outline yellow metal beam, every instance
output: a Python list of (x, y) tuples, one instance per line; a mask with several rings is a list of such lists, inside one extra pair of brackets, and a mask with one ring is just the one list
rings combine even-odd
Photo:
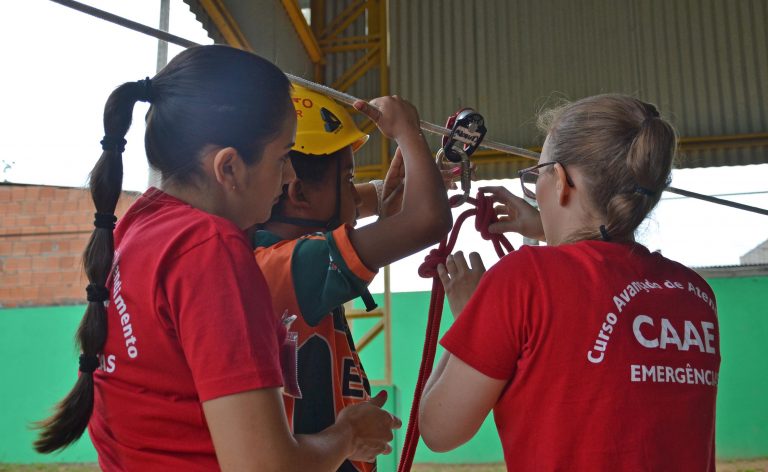
[[(369, 16), (368, 33), (381, 37), (378, 56), (379, 66), (380, 96), (390, 95), (389, 82), (389, 71), (388, 28), (387, 17), (388, 19), (388, 0), (376, 0), (370, 3)], [(385, 174), (390, 162), (390, 148), (388, 140), (382, 136), (380, 142), (380, 164), (382, 168), (382, 179)], [(387, 342), (387, 347), (389, 350), (389, 342)]]
[(228, 45), (249, 51), (254, 51), (240, 29), (237, 23), (224, 5), (223, 0), (200, 0), (199, 3), (221, 33)]
[(371, 329), (360, 338), (356, 344), (355, 348), (359, 352), (365, 348), (376, 336), (384, 330), (384, 320), (379, 320)]
[(298, 36), (309, 56), (313, 64), (322, 64), (324, 61), (324, 57), (317, 40), (315, 36), (307, 23), (305, 18), (298, 6), (295, 0), (280, 0)]
[(345, 316), (349, 319), (360, 319), (375, 318), (379, 318), (383, 316), (383, 312), (380, 310), (374, 310), (369, 312), (362, 310), (352, 309), (354, 310), (345, 310)]
[(379, 165), (371, 165), (369, 166), (356, 167), (355, 172), (355, 181), (359, 183), (369, 182), (371, 180), (378, 179), (382, 179), (385, 177), (387, 168), (383, 167)]
[(392, 384), (392, 370), (391, 335), (391, 305), (390, 266), (388, 265), (384, 267), (384, 311), (382, 319), (384, 327), (384, 331), (385, 341), (384, 339), (385, 359), (385, 380), (388, 384)]
[(765, 145), (768, 140), (768, 133), (744, 133), (746, 134), (726, 135), (705, 136), (695, 137), (683, 137), (679, 139), (680, 144), (705, 143), (709, 143), (721, 145), (736, 141), (757, 141), (763, 143), (759, 145)]
[(319, 43), (321, 47), (340, 45), (350, 43), (357, 43), (372, 42), (377, 41), (381, 39), (379, 35), (375, 35), (371, 34), (371, 35), (341, 37), (339, 37), (324, 39), (320, 39)]
[(379, 49), (378, 44), (376, 47), (371, 49), (362, 57), (346, 70), (344, 74), (335, 81), (331, 86), (333, 88), (340, 91), (345, 91), (356, 81), (372, 68), (378, 65), (375, 59)]
[(322, 51), (327, 54), (329, 53), (344, 52), (358, 50), (362, 50), (375, 47), (379, 44), (377, 41), (371, 41), (371, 42), (355, 44), (351, 44), (334, 46), (322, 47)]
[(327, 27), (323, 29), (319, 37), (322, 39), (338, 36), (344, 29), (363, 13), (366, 7), (367, 0), (359, 0), (347, 6), (339, 15), (335, 17)]

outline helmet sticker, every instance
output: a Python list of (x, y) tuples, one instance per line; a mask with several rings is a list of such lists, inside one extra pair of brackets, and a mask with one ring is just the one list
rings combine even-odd
[(321, 117), (325, 123), (325, 130), (330, 133), (334, 133), (343, 127), (340, 119), (330, 111), (323, 106), (320, 110)]

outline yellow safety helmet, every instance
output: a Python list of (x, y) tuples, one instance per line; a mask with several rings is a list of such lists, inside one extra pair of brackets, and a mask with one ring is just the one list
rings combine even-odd
[(316, 155), (324, 155), (333, 153), (342, 149), (347, 146), (352, 146), (352, 151), (356, 151), (366, 143), (370, 137), (358, 128), (352, 117), (342, 105), (328, 97), (299, 85), (293, 84), (292, 98), (297, 118), (297, 128), (295, 144), (292, 149), (305, 154)]

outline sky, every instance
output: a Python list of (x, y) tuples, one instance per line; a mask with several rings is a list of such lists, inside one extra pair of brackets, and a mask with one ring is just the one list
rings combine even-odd
[[(13, 3), (5, 9), (14, 15), (0, 30), (4, 74), (0, 74), (0, 88), (4, 91), (0, 116), (0, 180), (18, 183), (66, 186), (86, 185), (88, 173), (101, 153), (99, 142), (103, 134), (102, 118), (104, 103), (110, 92), (121, 83), (155, 75), (157, 40), (45, 0), (26, 0)], [(768, 238), (768, 217), (665, 193), (658, 207), (638, 232), (638, 240), (653, 250), (661, 250), (665, 256), (694, 267), (739, 264), (739, 257)], [(713, 195), (759, 192), (749, 195), (736, 195), (723, 198), (768, 209), (768, 164), (761, 165), (677, 170), (673, 172), (673, 186), (691, 191)], [(138, 103), (134, 112), (134, 123), (126, 138), (124, 189), (143, 191), (148, 186), (148, 170), (143, 148), (143, 117), (149, 105)], [(150, 26), (158, 26), (159, 0), (88, 0), (82, 2)], [(171, 0), (170, 32), (198, 43), (213, 43), (182, 0)], [(426, 251), (393, 265), (391, 281), (393, 291), (430, 290), (431, 282), (416, 276), (416, 270)], [(479, 250), (488, 267), (497, 260), (490, 244), (480, 239), (469, 222), (459, 239), (456, 249)], [(475, 185), (505, 185), (520, 196), (519, 180), (510, 179), (475, 183)], [(382, 276), (378, 276), (371, 286), (373, 292), (383, 292)], [(169, 59), (181, 51), (180, 47), (169, 44)], [(424, 120), (441, 123), (445, 117), (421, 116)], [(516, 248), (523, 242), (520, 237), (511, 236), (510, 240)]]

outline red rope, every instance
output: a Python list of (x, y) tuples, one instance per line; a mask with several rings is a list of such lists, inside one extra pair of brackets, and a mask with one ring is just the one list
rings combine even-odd
[[(457, 219), (452, 230), (446, 238), (442, 240), (437, 249), (431, 250), (418, 270), (419, 276), (433, 279), (432, 290), (423, 354), (416, 386), (404, 444), (397, 472), (408, 472), (411, 468), (420, 436), (418, 425), (419, 405), (424, 386), (431, 373), (434, 361), (444, 301), (445, 292), (437, 273), (437, 265), (445, 263), (446, 257), (452, 253), (462, 225), (468, 217), (475, 215), (475, 227), (484, 239), (491, 241), (498, 256), (502, 257), (514, 249), (509, 241), (503, 235), (489, 233), (488, 226), (497, 221), (492, 199), (478, 192), (476, 198), (468, 198), (467, 202), (474, 204), (475, 208), (464, 211)], [(452, 207), (456, 207), (461, 198), (460, 194), (448, 200)]]

